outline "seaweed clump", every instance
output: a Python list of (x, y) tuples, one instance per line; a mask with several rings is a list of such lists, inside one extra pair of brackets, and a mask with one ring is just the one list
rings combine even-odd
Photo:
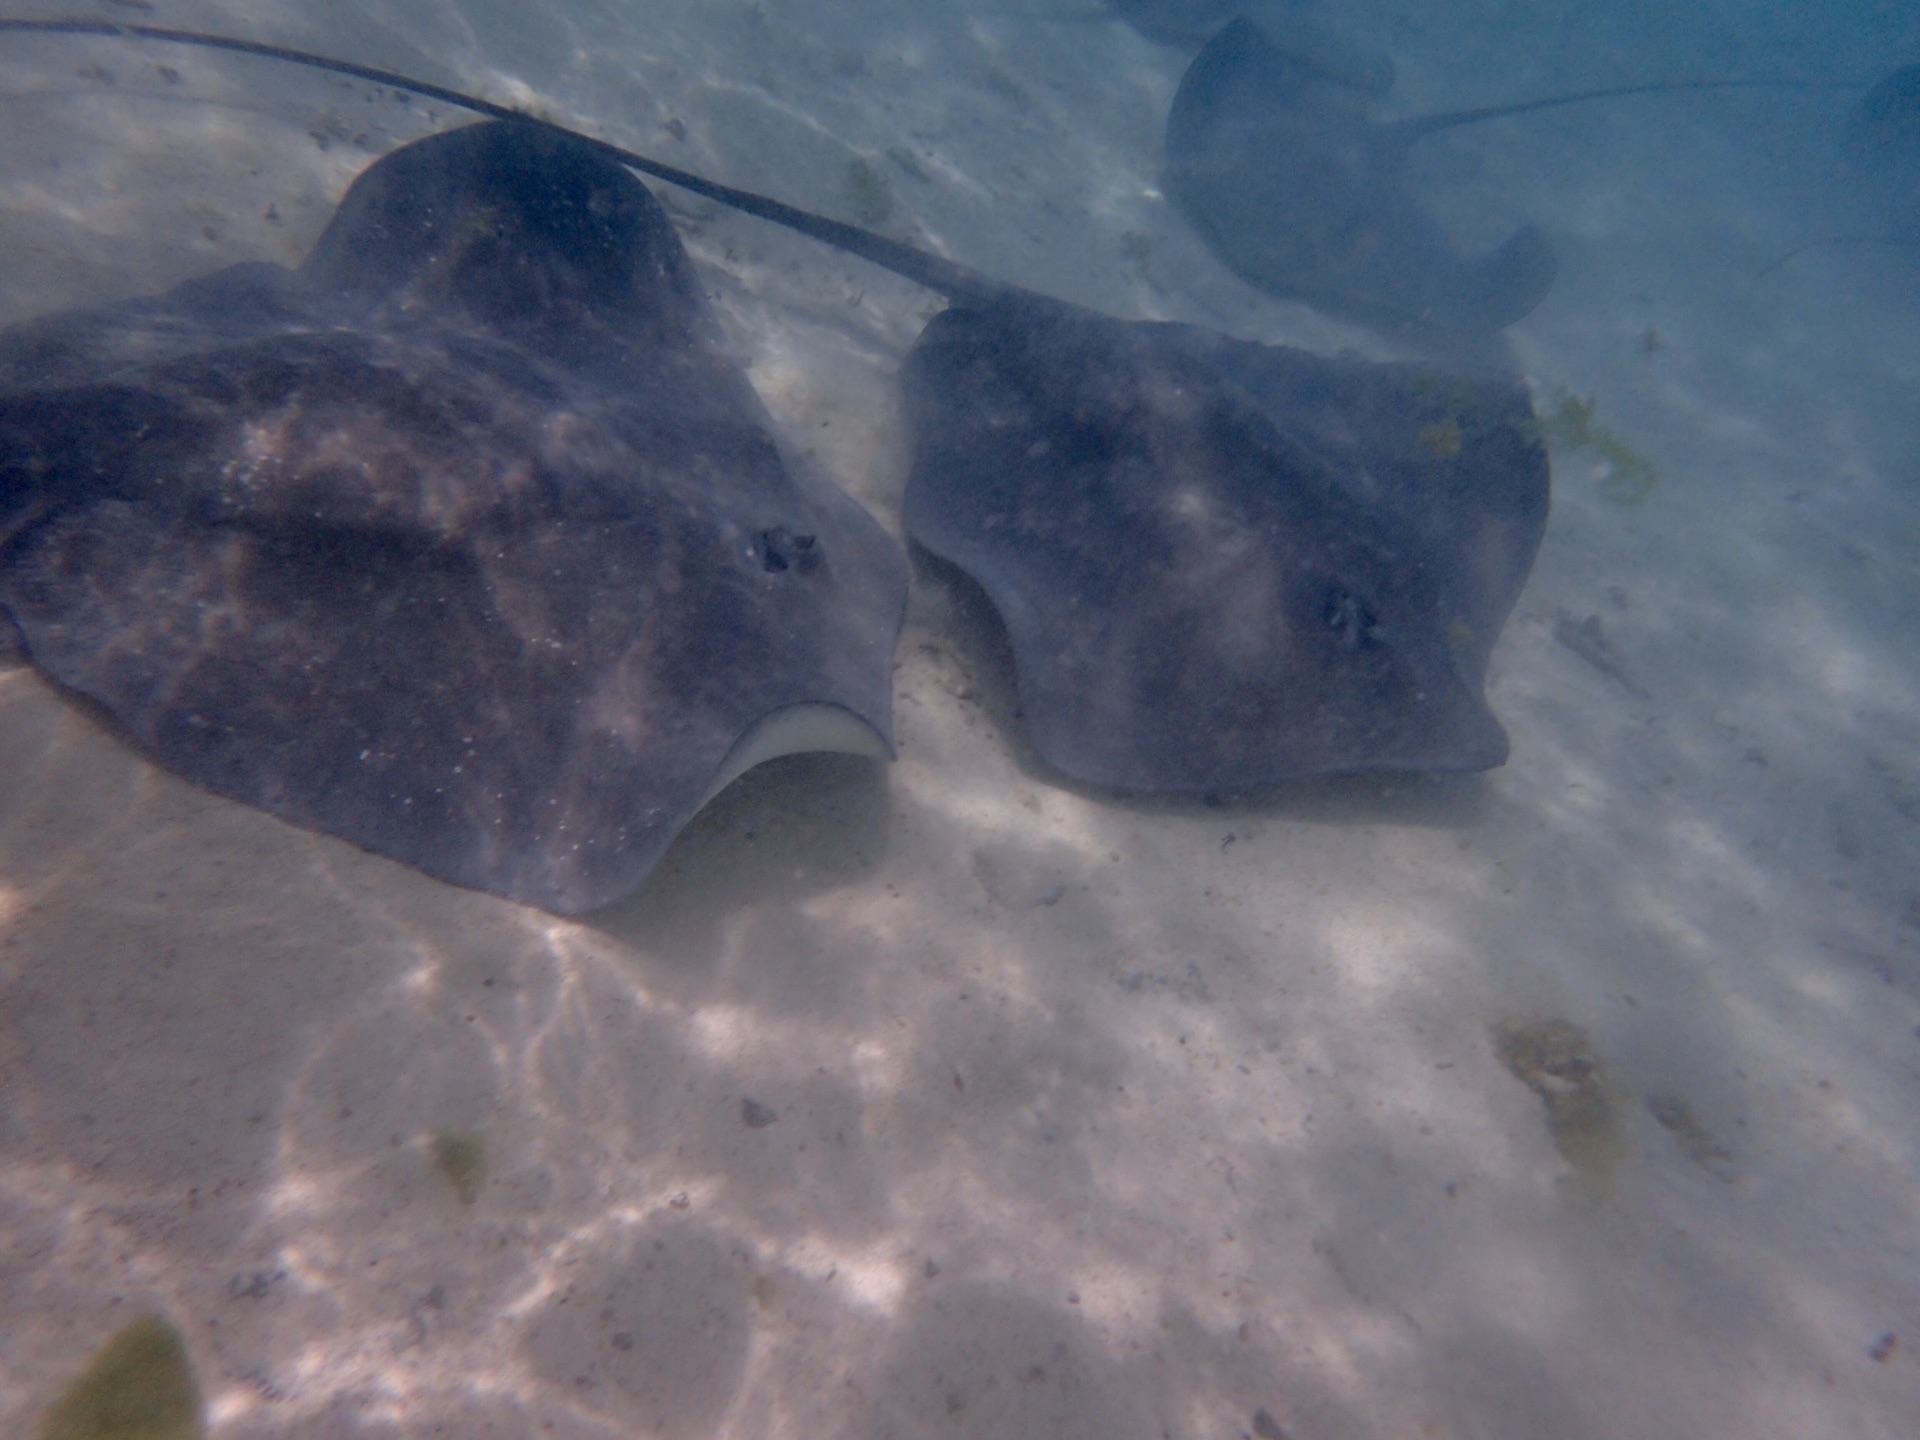
[(1557, 1151), (1572, 1169), (1572, 1189), (1576, 1197), (1595, 1201), (1610, 1196), (1625, 1149), (1625, 1107), (1618, 1091), (1608, 1082), (1604, 1066), (1583, 1028), (1563, 1018), (1525, 1020), (1508, 1017), (1493, 1028), (1494, 1049), (1505, 1068), (1537, 1095), (1547, 1109), (1549, 1131)]
[(1623, 507), (1636, 505), (1648, 497), (1659, 483), (1659, 473), (1647, 458), (1594, 418), (1595, 401), (1562, 390), (1540, 419), (1540, 432), (1549, 449), (1557, 453), (1587, 453), (1601, 462), (1605, 468), (1598, 482), (1599, 493), (1610, 502)]
[(435, 1133), (429, 1141), (434, 1168), (453, 1190), (462, 1204), (471, 1205), (477, 1198), (486, 1174), (484, 1145), (480, 1136), (471, 1132), (444, 1130)]
[(1419, 434), (1420, 441), (1436, 458), (1451, 459), (1458, 455), (1462, 447), (1463, 439), (1462, 431), (1457, 419), (1451, 416), (1445, 419), (1422, 429)]
[(131, 1322), (108, 1340), (82, 1372), (43, 1415), (35, 1434), (36, 1440), (199, 1440), (204, 1434), (199, 1390), (178, 1331), (158, 1317), (150, 1315)]

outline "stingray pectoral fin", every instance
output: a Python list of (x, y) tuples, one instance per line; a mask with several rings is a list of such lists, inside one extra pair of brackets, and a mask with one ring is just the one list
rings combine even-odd
[(1525, 224), (1476, 266), (1479, 295), (1473, 328), (1493, 333), (1527, 316), (1547, 297), (1558, 275), (1558, 259), (1550, 242), (1535, 225)]
[(836, 753), (886, 760), (894, 758), (892, 748), (873, 726), (838, 704), (804, 703), (784, 707), (763, 717), (735, 742), (695, 809), (702, 808), (743, 774), (761, 764), (786, 755), (817, 752)]

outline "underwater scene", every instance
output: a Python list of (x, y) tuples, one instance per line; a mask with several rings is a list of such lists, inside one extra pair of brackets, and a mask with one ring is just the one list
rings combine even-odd
[(0, 10), (0, 1435), (28, 1440), (706, 1440), (1792, 1440), (1920, 1434), (1920, 8), (1879, 0), (1823, 4), (1339, 0), (23, 0)]

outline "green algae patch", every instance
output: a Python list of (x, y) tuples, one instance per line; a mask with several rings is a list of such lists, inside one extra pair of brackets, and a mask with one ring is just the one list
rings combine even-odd
[(1585, 454), (1602, 463), (1602, 471), (1597, 485), (1602, 498), (1625, 508), (1643, 502), (1659, 484), (1659, 473), (1649, 460), (1595, 418), (1595, 402), (1562, 389), (1539, 420), (1541, 437), (1552, 452), (1563, 454)]
[(430, 1150), (435, 1171), (448, 1183), (463, 1205), (470, 1205), (474, 1203), (485, 1180), (486, 1168), (484, 1145), (480, 1136), (474, 1132), (443, 1130), (433, 1134), (430, 1140)]
[(1507, 446), (1515, 437), (1530, 442), (1535, 438), (1533, 417), (1519, 418), (1501, 390), (1491, 390), (1470, 378), (1424, 373), (1411, 379), (1408, 387), (1418, 403), (1408, 421), (1416, 427), (1412, 439), (1421, 457), (1445, 461), (1457, 459), (1463, 451), (1478, 453), (1490, 446)]
[(199, 1440), (204, 1435), (199, 1390), (178, 1331), (156, 1316), (148, 1316), (131, 1323), (109, 1339), (86, 1368), (43, 1415), (34, 1440)]
[(1557, 1150), (1571, 1169), (1570, 1198), (1596, 1202), (1611, 1196), (1626, 1149), (1626, 1098), (1608, 1082), (1605, 1069), (1584, 1029), (1562, 1018), (1524, 1020), (1510, 1017), (1495, 1024), (1492, 1035), (1495, 1051), (1507, 1071), (1529, 1087), (1546, 1107), (1549, 1132)]
[(1459, 455), (1463, 442), (1463, 433), (1457, 418), (1450, 416), (1440, 422), (1424, 427), (1419, 433), (1420, 442), (1438, 459), (1451, 459)]

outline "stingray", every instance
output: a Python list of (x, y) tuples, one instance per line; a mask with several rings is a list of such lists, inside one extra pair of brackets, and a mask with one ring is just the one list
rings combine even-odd
[(1407, 156), (1416, 141), (1452, 127), (1561, 106), (1630, 95), (1773, 85), (1765, 81), (1671, 81), (1618, 87), (1389, 122), (1375, 119), (1369, 104), (1376, 90), (1356, 83), (1279, 34), (1243, 18), (1231, 22), (1209, 41), (1187, 69), (1170, 110), (1165, 133), (1166, 187), (1188, 219), (1222, 263), (1256, 288), (1393, 330), (1470, 338), (1490, 336), (1530, 313), (1548, 295), (1557, 275), (1557, 257), (1542, 231), (1526, 223), (1487, 255), (1463, 255), (1407, 185)]
[(149, 299), (49, 317), (0, 336), (0, 598), (41, 672), (96, 706), (146, 753), (199, 785), (462, 884), (567, 913), (605, 904), (632, 889), (707, 795), (765, 754), (796, 748), (889, 749), (891, 655), (905, 601), (905, 558), (867, 513), (796, 461), (720, 340), (678, 238), (656, 199), (623, 166), (553, 128), (498, 120), (408, 144), (362, 172), (302, 266), (239, 265)]
[[(1540, 545), (1548, 503), (1548, 466), (1524, 387), (1510, 376), (1335, 358), (1237, 339), (1190, 325), (1122, 320), (1004, 283), (892, 240), (582, 137), (569, 138), (605, 157), (824, 241), (939, 292), (949, 301), (907, 354), (901, 376), (914, 447), (904, 503), (908, 535), (979, 582), (1006, 624), (1026, 723), (1040, 759), (1061, 773), (1122, 791), (1210, 792), (1248, 789), (1309, 775), (1380, 770), (1463, 771), (1501, 764), (1509, 745), (1482, 694), (1488, 657)], [(62, 29), (180, 41), (311, 64), (514, 121), (510, 109), (383, 71), (250, 42), (139, 27), (61, 21)], [(803, 522), (755, 518), (748, 534), (798, 536)]]
[(1525, 316), (1545, 298), (1557, 274), (1557, 261), (1543, 233), (1524, 225), (1488, 256), (1464, 257), (1405, 185), (1406, 151), (1418, 138), (1476, 116), (1439, 116), (1390, 124), (1373, 119), (1362, 94), (1277, 45), (1261, 28), (1242, 18), (1210, 40), (1184, 74), (1166, 122), (1165, 150), (1168, 191), (1220, 260), (1255, 287), (1365, 320), (1488, 335)]
[(1889, 227), (1889, 239), (1920, 244), (1920, 63), (1902, 67), (1875, 84), (1849, 113), (1844, 134), (1843, 155), (1849, 174), (1868, 192)]
[(1920, 153), (1920, 63), (1899, 68), (1873, 85), (1849, 113), (1846, 125), (1846, 148), (1863, 164), (1890, 166), (1911, 164)]
[(1251, 7), (1242, 0), (1106, 0), (1106, 8), (1146, 36), (1170, 44), (1180, 44), (1204, 41), (1226, 24), (1256, 8), (1291, 15), (1300, 8), (1296, 0), (1275, 0), (1271, 3)]
[(1757, 274), (1763, 278), (1804, 254), (1829, 248), (1866, 246), (1911, 249), (1920, 247), (1920, 63), (1899, 68), (1876, 83), (1848, 110), (1838, 146), (1839, 176), (1861, 204), (1857, 207), (1886, 229), (1876, 234), (1829, 235), (1803, 242), (1770, 261)]

